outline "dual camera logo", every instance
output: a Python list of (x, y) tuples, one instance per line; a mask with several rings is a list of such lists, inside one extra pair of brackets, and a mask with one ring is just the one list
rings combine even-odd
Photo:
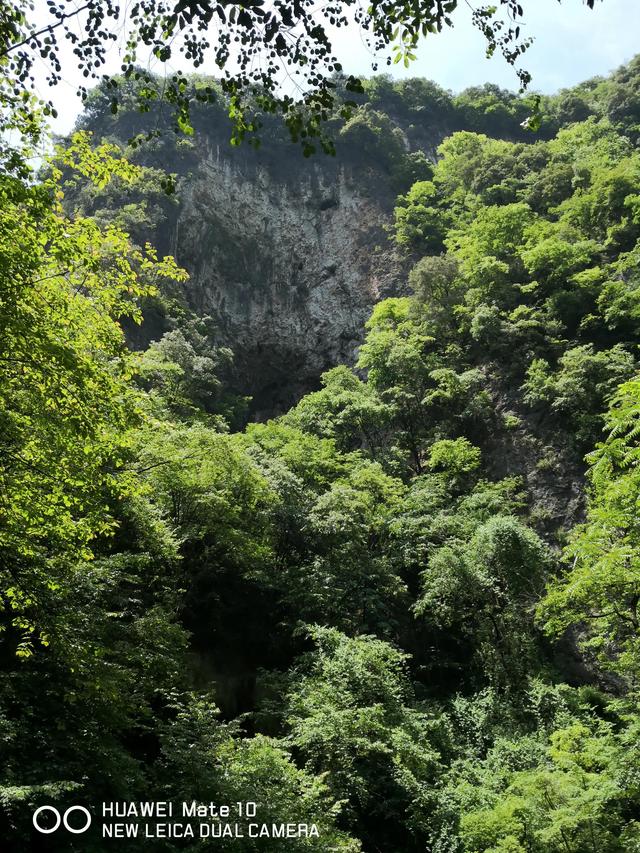
[[(33, 825), (37, 831), (43, 834), (50, 834), (56, 831), (62, 823), (66, 830), (73, 834), (81, 834), (87, 831), (91, 825), (92, 819), (90, 812), (83, 806), (75, 805), (70, 807), (62, 814), (54, 806), (44, 805), (36, 809), (32, 817)], [(69, 818), (74, 813), (81, 813), (78, 817), (73, 818), (73, 826)], [(53, 826), (50, 825), (51, 819), (45, 815), (53, 815)]]

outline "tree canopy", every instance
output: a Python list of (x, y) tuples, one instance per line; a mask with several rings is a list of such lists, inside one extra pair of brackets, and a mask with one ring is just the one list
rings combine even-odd
[[(48, 84), (57, 85), (64, 74), (66, 42), (86, 82), (99, 78), (110, 44), (118, 42), (122, 49), (121, 71), (125, 78), (145, 81), (139, 92), (139, 107), (145, 111), (158, 97), (174, 105), (176, 127), (190, 133), (190, 102), (218, 98), (215, 88), (208, 84), (192, 88), (181, 72), (165, 75), (160, 86), (144, 68), (146, 51), (161, 65), (180, 58), (211, 75), (219, 75), (233, 125), (233, 142), (259, 131), (261, 113), (281, 113), (293, 140), (302, 142), (306, 152), (311, 154), (315, 137), (326, 151), (333, 151), (333, 142), (323, 127), (336, 108), (347, 116), (351, 102), (336, 100), (336, 87), (342, 68), (332, 43), (332, 30), (356, 25), (374, 54), (382, 54), (387, 64), (402, 62), (409, 66), (420, 39), (454, 25), (455, 16), (466, 11), (486, 39), (488, 56), (499, 50), (507, 62), (516, 67), (521, 87), (526, 88), (532, 77), (517, 63), (532, 40), (522, 29), (529, 0), (502, 0), (494, 5), (465, 6), (457, 0), (422, 0), (416, 4), (399, 0), (377, 0), (365, 8), (353, 0), (343, 0), (319, 7), (310, 0), (285, 0), (267, 7), (262, 0), (234, 3), (205, 0), (153, 0), (124, 7), (115, 0), (49, 3), (39, 16), (26, 0), (2, 4), (0, 11), (0, 59), (3, 68), (2, 101), (12, 109), (24, 109), (37, 64), (43, 59), (48, 68)], [(351, 75), (340, 82), (347, 93), (361, 92), (362, 82)], [(109, 80), (112, 108), (117, 111), (120, 98), (118, 81), (113, 77)], [(283, 84), (285, 76), (292, 80), (299, 95), (289, 94)], [(77, 93), (84, 98), (88, 92), (83, 83)], [(593, 8), (596, 0), (586, 0), (587, 7)]]
[[(349, 131), (382, 154), (368, 162), (369, 175), (405, 180), (386, 234), (403, 260), (402, 289), (373, 307), (355, 363), (332, 366), (294, 405), (270, 419), (248, 424), (247, 401), (234, 387), (232, 369), (243, 353), (220, 336), (215, 319), (195, 313), (181, 289), (189, 274), (146, 240), (174, 203), (162, 195), (163, 174), (111, 133), (108, 142), (86, 131), (73, 135), (34, 175), (24, 139), (4, 138), (0, 190), (0, 834), (7, 849), (21, 853), (41, 845), (31, 820), (37, 806), (85, 804), (96, 820), (79, 844), (88, 853), (106, 850), (98, 806), (102, 801), (254, 802), (260, 824), (313, 824), (319, 836), (286, 839), (290, 849), (424, 853), (628, 853), (640, 845), (638, 677), (640, 673), (638, 499), (640, 182), (636, 60), (613, 76), (541, 105), (559, 124), (547, 140), (495, 139), (488, 131), (493, 104), (518, 106), (490, 88), (466, 95), (461, 108), (484, 128), (455, 130), (440, 144), (437, 162), (408, 158), (399, 127), (381, 109), (390, 98), (400, 114), (415, 115), (420, 98), (442, 110), (456, 109), (434, 85), (368, 81), (371, 100)], [(185, 838), (184, 850), (282, 851), (281, 838)], [(69, 835), (47, 836), (48, 850), (69, 851)], [(138, 322), (156, 329), (155, 340), (139, 343)], [(120, 848), (135, 851), (140, 843), (129, 837)], [(148, 323), (160, 310), (166, 325)]]

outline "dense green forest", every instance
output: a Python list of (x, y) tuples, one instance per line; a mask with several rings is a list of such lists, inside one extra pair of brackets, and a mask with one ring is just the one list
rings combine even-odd
[[(179, 184), (143, 158), (149, 147), (190, 156), (190, 140), (148, 139), (129, 151), (125, 140), (154, 120), (154, 113), (111, 116), (108, 93), (96, 89), (77, 133), (34, 175), (32, 157), (40, 129), (33, 119), (0, 147), (0, 478), (0, 834), (7, 850), (100, 851), (109, 846), (94, 826), (86, 835), (35, 836), (30, 818), (38, 805), (154, 800), (257, 803), (259, 823), (315, 823), (320, 838), (118, 841), (121, 850), (342, 851), (376, 853), (629, 853), (640, 850), (640, 528), (640, 382), (637, 377), (640, 311), (640, 59), (614, 74), (541, 101), (541, 133), (525, 130), (529, 103), (489, 85), (454, 96), (425, 81), (369, 80), (355, 116), (331, 121), (338, 148), (364, 160), (398, 195), (388, 234), (409, 269), (405, 291), (374, 306), (355, 365), (336, 365), (290, 410), (264, 423), (246, 423), (249, 403), (233, 384), (232, 353), (180, 297), (188, 273), (150, 243)], [(158, 313), (171, 320), (168, 330), (143, 350), (126, 345)], [(447, 132), (434, 161), (423, 142), (434, 125)], [(286, 143), (265, 127), (265, 157)], [(193, 106), (194, 126), (206, 120), (216, 106)]]

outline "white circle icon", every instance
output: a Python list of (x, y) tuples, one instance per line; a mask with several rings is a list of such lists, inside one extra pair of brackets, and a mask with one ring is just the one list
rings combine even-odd
[[(84, 806), (75, 805), (66, 810), (63, 817), (63, 824), (68, 831), (74, 834), (81, 834), (88, 830), (92, 820), (90, 812)], [(75, 811), (82, 812), (86, 818), (85, 826), (79, 829), (70, 827), (68, 820), (69, 815)]]
[[(44, 805), (37, 808), (33, 815), (32, 821), (35, 828), (42, 834), (49, 834), (55, 832), (61, 824), (61, 817), (58, 810), (51, 806)], [(52, 828), (44, 828), (40, 826), (37, 819), (40, 814), (47, 811), (55, 814), (56, 822)]]
[[(67, 831), (73, 834), (81, 834), (87, 831), (91, 824), (92, 820), (91, 814), (85, 807), (77, 805), (69, 807), (62, 816), (57, 808), (51, 806), (45, 805), (37, 808), (33, 815), (32, 821), (34, 826), (37, 831), (43, 834), (51, 834), (57, 830), (62, 822)], [(69, 816), (74, 812), (80, 812), (85, 815), (86, 820), (85, 825), (80, 828), (75, 828), (70, 825), (69, 820)], [(41, 826), (37, 818), (44, 812), (50, 812), (55, 815), (55, 823), (53, 827), (47, 828)]]

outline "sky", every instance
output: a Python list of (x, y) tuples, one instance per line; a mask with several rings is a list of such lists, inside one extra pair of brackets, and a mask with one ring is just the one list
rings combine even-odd
[[(640, 0), (596, 0), (596, 9), (590, 10), (582, 0), (526, 0), (523, 34), (533, 36), (535, 40), (521, 63), (533, 76), (532, 89), (546, 93), (551, 93), (598, 75), (605, 75), (631, 59), (640, 49)], [(408, 69), (380, 64), (379, 71), (389, 72), (395, 77), (426, 77), (455, 92), (485, 82), (493, 82), (506, 88), (517, 89), (518, 83), (514, 69), (498, 54), (491, 60), (485, 59), (485, 38), (472, 26), (470, 12), (465, 0), (462, 0), (454, 16), (454, 27), (428, 37), (421, 42), (416, 59)], [(39, 94), (44, 97), (51, 96), (60, 114), (52, 127), (58, 134), (70, 131), (81, 108), (74, 91), (81, 77), (73, 71), (73, 61), (64, 64), (64, 81), (49, 94), (45, 81), (45, 68), (40, 66), (37, 77)], [(356, 25), (335, 32), (334, 48), (345, 72), (366, 76), (371, 74), (372, 56), (364, 45)], [(117, 49), (112, 49), (107, 71), (117, 71), (119, 64)]]
[[(545, 93), (552, 93), (594, 76), (608, 74), (640, 52), (640, 0), (596, 0), (596, 7), (591, 11), (582, 0), (528, 0), (524, 5), (523, 35), (532, 36), (536, 39), (523, 58), (522, 65), (533, 74), (532, 88)], [(514, 71), (499, 54), (487, 61), (484, 54), (485, 42), (483, 36), (472, 26), (469, 8), (462, 1), (454, 17), (454, 27), (423, 40), (414, 63), (407, 70), (394, 67), (393, 77), (426, 77), (453, 91), (458, 91), (481, 82), (492, 82), (510, 89), (519, 87)], [(371, 59), (356, 32), (340, 35), (336, 53), (342, 56), (345, 70), (351, 73), (366, 73)]]

